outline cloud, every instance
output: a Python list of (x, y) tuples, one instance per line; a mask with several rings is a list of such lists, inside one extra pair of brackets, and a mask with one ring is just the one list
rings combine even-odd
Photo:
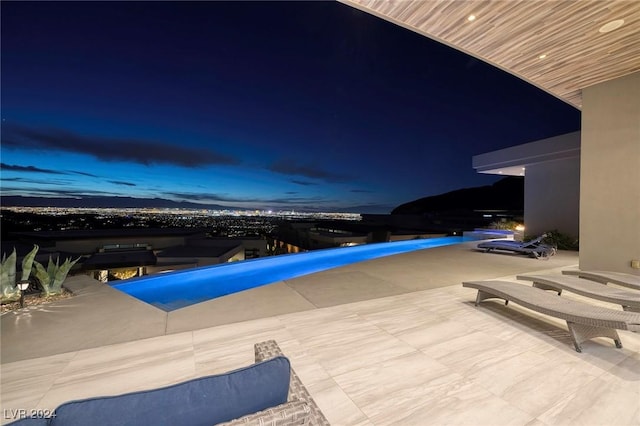
[[(78, 190), (55, 188), (47, 188), (40, 186), (29, 188), (19, 187), (7, 187), (3, 185), (2, 191), (4, 195), (9, 195), (15, 193), (18, 195), (28, 196), (51, 197), (85, 198), (89, 196), (115, 196), (115, 193), (95, 190)], [(28, 183), (38, 184), (46, 182), (32, 181), (28, 181)], [(45, 183), (51, 184), (51, 181)]]
[(349, 191), (353, 193), (374, 193), (373, 191), (360, 189), (353, 189)]
[[(0, 163), (0, 169), (4, 171), (25, 172), (35, 173), (58, 174), (67, 174), (67, 173), (55, 170), (38, 168), (34, 166), (27, 166), (11, 165), (4, 163)], [(3, 142), (4, 144), (4, 139)]]
[(347, 212), (367, 213), (374, 214), (387, 214), (396, 207), (396, 205), (380, 204), (371, 203), (369, 204), (345, 206), (335, 210)]
[(171, 192), (165, 192), (161, 195), (168, 197), (191, 201), (196, 201), (233, 202), (239, 202), (252, 201), (239, 197), (234, 197), (220, 194), (202, 193)]
[(294, 195), (300, 193), (297, 191), (288, 191), (286, 192), (285, 193), (285, 194), (290, 195)]
[(317, 183), (306, 181), (304, 181), (293, 179), (289, 181), (291, 182), (300, 185), (304, 186), (308, 186), (317, 185)]
[[(66, 185), (71, 184), (71, 181), (64, 179), (50, 179), (48, 180), (30, 179), (18, 177), (12, 178), (4, 178), (0, 179), (3, 182), (17, 182), (30, 184), (37, 185)], [(3, 188), (3, 191), (7, 189)]]
[[(320, 196), (307, 197), (301, 196), (269, 197), (238, 197), (222, 194), (175, 192), (155, 193), (156, 198), (139, 198), (140, 205), (155, 206), (161, 201), (177, 202), (186, 201), (194, 203), (200, 203), (204, 209), (208, 205), (215, 205), (220, 202), (230, 208), (237, 208), (258, 209), (267, 208), (303, 211), (366, 211), (370, 209), (380, 211), (379, 207), (375, 205), (341, 207), (336, 204), (337, 200), (327, 199)], [(19, 195), (26, 197), (65, 198), (78, 200), (78, 206), (84, 206), (93, 205), (94, 201), (103, 205), (117, 206), (122, 205), (123, 198), (119, 193), (105, 191), (81, 189), (65, 189), (59, 186), (47, 188), (46, 185), (39, 185), (35, 182), (32, 188), (16, 187), (8, 187), (3, 185), (3, 196)], [(136, 198), (123, 197), (128, 199), (136, 200)]]
[(120, 181), (109, 181), (109, 182), (117, 185), (130, 186), (132, 187), (137, 186), (135, 183)]
[(4, 163), (0, 163), (0, 169), (4, 171), (22, 172), (29, 173), (61, 174), (64, 175), (74, 174), (79, 175), (98, 178), (99, 176), (89, 173), (77, 171), (69, 170), (62, 171), (58, 170), (45, 169), (33, 166), (27, 166), (11, 165)]
[(280, 160), (267, 167), (267, 169), (273, 172), (288, 175), (292, 175), (303, 176), (309, 178), (323, 180), (329, 182), (343, 182), (349, 180), (350, 177), (346, 175), (335, 173), (308, 165), (300, 165), (291, 160)]
[(214, 202), (239, 203), (245, 203), (262, 204), (266, 205), (273, 204), (295, 205), (309, 203), (325, 202), (325, 200), (320, 197), (286, 197), (288, 198), (276, 197), (272, 198), (266, 197), (237, 197), (224, 194), (198, 193), (165, 192), (162, 195), (166, 197), (189, 201)]
[(232, 157), (206, 149), (198, 149), (185, 147), (179, 144), (172, 145), (165, 142), (133, 139), (121, 139), (79, 135), (63, 129), (36, 129), (14, 124), (4, 125), (2, 131), (2, 142), (5, 147), (36, 150), (57, 150), (93, 156), (103, 161), (119, 161), (139, 163), (144, 165), (159, 164), (169, 164), (187, 167), (198, 167), (210, 165), (228, 165), (239, 164), (238, 160)]
[(89, 177), (93, 177), (97, 178), (101, 176), (99, 176), (89, 173), (77, 171), (69, 171), (69, 173), (77, 174), (80, 175)]
[(307, 203), (324, 203), (328, 202), (320, 197), (291, 197), (287, 198), (276, 198), (264, 199), (256, 200), (256, 202), (273, 204), (296, 205), (304, 206)]

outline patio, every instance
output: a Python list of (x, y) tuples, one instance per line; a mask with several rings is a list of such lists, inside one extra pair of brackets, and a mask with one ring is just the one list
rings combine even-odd
[(577, 254), (562, 252), (548, 261), (476, 252), (466, 244), (410, 253), (369, 261), (282, 282), (204, 303), (167, 314), (105, 286), (92, 284), (79, 276), (75, 285), (82, 289), (77, 296), (45, 309), (2, 316), (2, 391), (3, 425), (17, 409), (52, 409), (64, 401), (98, 395), (116, 394), (166, 385), (199, 376), (227, 371), (253, 362), (253, 343), (275, 338), (330, 422), (336, 425), (396, 424), (553, 425), (560, 424), (627, 425), (640, 424), (640, 335), (620, 331), (624, 348), (617, 350), (609, 339), (595, 339), (584, 344), (582, 354), (575, 352), (564, 323), (511, 304), (507, 307), (497, 301), (474, 307), (475, 291), (461, 287), (462, 280), (495, 278), (515, 279), (515, 274), (558, 271), (578, 264)]

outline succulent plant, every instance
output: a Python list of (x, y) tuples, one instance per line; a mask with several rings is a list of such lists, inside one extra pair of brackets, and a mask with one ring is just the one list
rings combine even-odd
[(22, 272), (21, 279), (24, 281), (28, 280), (31, 273), (33, 262), (39, 248), (38, 245), (34, 245), (34, 248), (23, 258), (22, 265)]
[[(4, 253), (0, 267), (0, 303), (6, 303), (18, 300), (20, 297), (21, 292), (16, 283), (16, 264), (17, 256), (15, 247), (12, 252), (7, 258)], [(39, 248), (36, 244), (34, 247), (24, 258), (22, 262), (22, 266), (21, 281), (28, 281), (31, 271), (35, 256)]]
[(59, 256), (54, 264), (50, 255), (47, 269), (45, 269), (43, 265), (36, 261), (33, 262), (36, 268), (35, 275), (39, 280), (43, 290), (44, 296), (48, 296), (60, 294), (62, 293), (62, 285), (67, 276), (67, 275), (71, 268), (80, 258), (80, 257), (72, 261), (68, 257), (62, 265), (59, 265)]

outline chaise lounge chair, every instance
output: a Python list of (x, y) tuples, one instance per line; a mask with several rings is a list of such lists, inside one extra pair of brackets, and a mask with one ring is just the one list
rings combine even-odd
[(605, 337), (613, 339), (617, 348), (623, 348), (617, 330), (627, 330), (640, 333), (640, 313), (606, 308), (579, 301), (561, 297), (551, 294), (539, 288), (531, 287), (508, 281), (493, 280), (473, 281), (463, 282), (464, 287), (477, 289), (476, 306), (486, 299), (499, 298), (507, 302), (511, 301), (528, 309), (566, 321), (567, 327), (577, 352), (582, 352), (582, 343), (595, 337)]
[(522, 242), (510, 240), (505, 240), (501, 239), (488, 241), (478, 244), (478, 249), (482, 249), (486, 252), (501, 251), (507, 251), (521, 254), (525, 254), (535, 258), (548, 258), (556, 254), (556, 247), (541, 243), (548, 234), (544, 234), (537, 238), (526, 242)]
[(554, 274), (525, 274), (515, 276), (520, 280), (525, 280), (533, 282), (533, 286), (546, 290), (552, 290), (558, 292), (558, 296), (564, 290), (587, 297), (607, 302), (621, 305), (624, 311), (640, 312), (640, 292), (635, 290), (618, 288), (601, 284), (593, 281), (583, 279), (573, 276)]
[(617, 272), (607, 271), (595, 271), (573, 270), (564, 270), (561, 274), (568, 275), (580, 276), (578, 277), (605, 284), (610, 283), (638, 290), (640, 290), (640, 276)]

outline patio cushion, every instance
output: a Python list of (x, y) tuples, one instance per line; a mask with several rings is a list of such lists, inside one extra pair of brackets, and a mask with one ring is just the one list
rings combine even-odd
[(286, 357), (278, 357), (273, 359), (223, 374), (200, 378), (162, 388), (107, 397), (95, 398), (69, 402), (58, 407), (55, 412), (56, 416), (50, 420), (52, 426), (74, 426), (99, 425), (103, 426), (152, 425), (210, 425), (227, 421), (282, 404), (287, 401), (290, 378), (290, 363)]

